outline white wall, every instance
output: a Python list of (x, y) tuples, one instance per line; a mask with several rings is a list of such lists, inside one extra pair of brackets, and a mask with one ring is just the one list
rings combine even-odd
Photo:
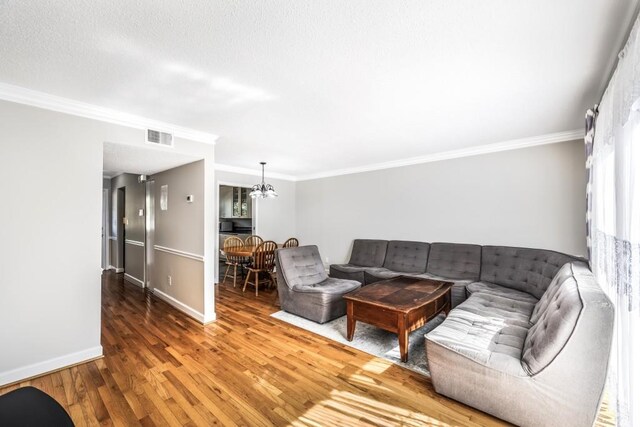
[[(101, 355), (100, 334), (100, 265), (102, 185), (102, 154), (104, 141), (144, 146), (144, 130), (124, 127), (8, 102), (0, 101), (0, 192), (3, 196), (0, 214), (0, 322), (0, 385), (56, 369)], [(213, 146), (176, 138), (174, 150), (188, 154), (196, 154), (205, 160), (205, 227), (203, 300), (205, 315), (215, 317), (213, 302), (213, 275), (215, 262), (216, 216), (214, 193)]]
[(331, 263), (342, 263), (348, 260), (352, 239), (359, 238), (401, 239), (434, 242), (439, 241), (522, 246), (551, 249), (584, 256), (586, 249), (584, 227), (585, 197), (585, 181), (583, 145), (581, 140), (385, 170), (298, 182), (296, 186), (296, 225), (301, 244), (317, 244), (324, 259)]

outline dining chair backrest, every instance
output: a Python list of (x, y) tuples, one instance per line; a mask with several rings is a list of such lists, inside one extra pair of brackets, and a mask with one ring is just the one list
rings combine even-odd
[(243, 257), (239, 257), (226, 255), (226, 251), (245, 247), (244, 246), (244, 242), (239, 237), (235, 236), (230, 236), (224, 240), (223, 245), (223, 252), (225, 252), (226, 257), (229, 262), (236, 263), (240, 263), (242, 258)]
[(297, 238), (290, 238), (283, 244), (283, 248), (297, 247), (299, 246), (299, 242)]
[(263, 243), (263, 239), (259, 236), (255, 235), (249, 235), (245, 240), (245, 245), (248, 246), (252, 246), (256, 247)]
[(254, 268), (266, 271), (273, 271), (275, 264), (275, 252), (277, 248), (277, 244), (272, 241), (265, 241), (260, 244), (256, 249), (253, 255), (254, 263)]

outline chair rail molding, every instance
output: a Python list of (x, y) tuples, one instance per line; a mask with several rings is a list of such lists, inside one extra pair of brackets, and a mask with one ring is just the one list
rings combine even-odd
[(162, 246), (158, 245), (154, 245), (154, 250), (155, 250), (183, 257), (202, 262), (204, 262), (204, 256), (180, 250)]

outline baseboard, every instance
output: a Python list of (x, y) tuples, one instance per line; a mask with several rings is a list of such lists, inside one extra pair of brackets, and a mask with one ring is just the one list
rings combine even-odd
[(141, 280), (127, 273), (124, 273), (124, 279), (131, 283), (136, 285), (142, 288), (144, 288), (144, 282)]
[(108, 268), (110, 270), (112, 270), (116, 272), (117, 273), (122, 273), (124, 272), (124, 268), (118, 268), (111, 265), (109, 265)]
[(212, 322), (216, 320), (215, 312), (212, 316), (208, 316), (205, 318), (203, 314), (189, 306), (169, 295), (163, 292), (156, 288), (154, 288), (152, 293), (170, 305), (194, 319), (203, 324), (207, 324)]
[(103, 351), (101, 345), (95, 347), (62, 356), (4, 372), (0, 372), (0, 386), (2, 386), (55, 371), (71, 366), (86, 362), (102, 357)]

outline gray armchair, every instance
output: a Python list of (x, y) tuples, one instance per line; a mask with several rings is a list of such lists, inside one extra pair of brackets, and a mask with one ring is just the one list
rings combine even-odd
[(346, 303), (342, 297), (345, 294), (360, 288), (361, 284), (357, 281), (333, 278), (328, 277), (321, 259), (317, 246), (302, 246), (276, 250), (276, 259), (277, 283), (281, 309), (288, 312), (319, 323), (325, 323), (346, 314)]

